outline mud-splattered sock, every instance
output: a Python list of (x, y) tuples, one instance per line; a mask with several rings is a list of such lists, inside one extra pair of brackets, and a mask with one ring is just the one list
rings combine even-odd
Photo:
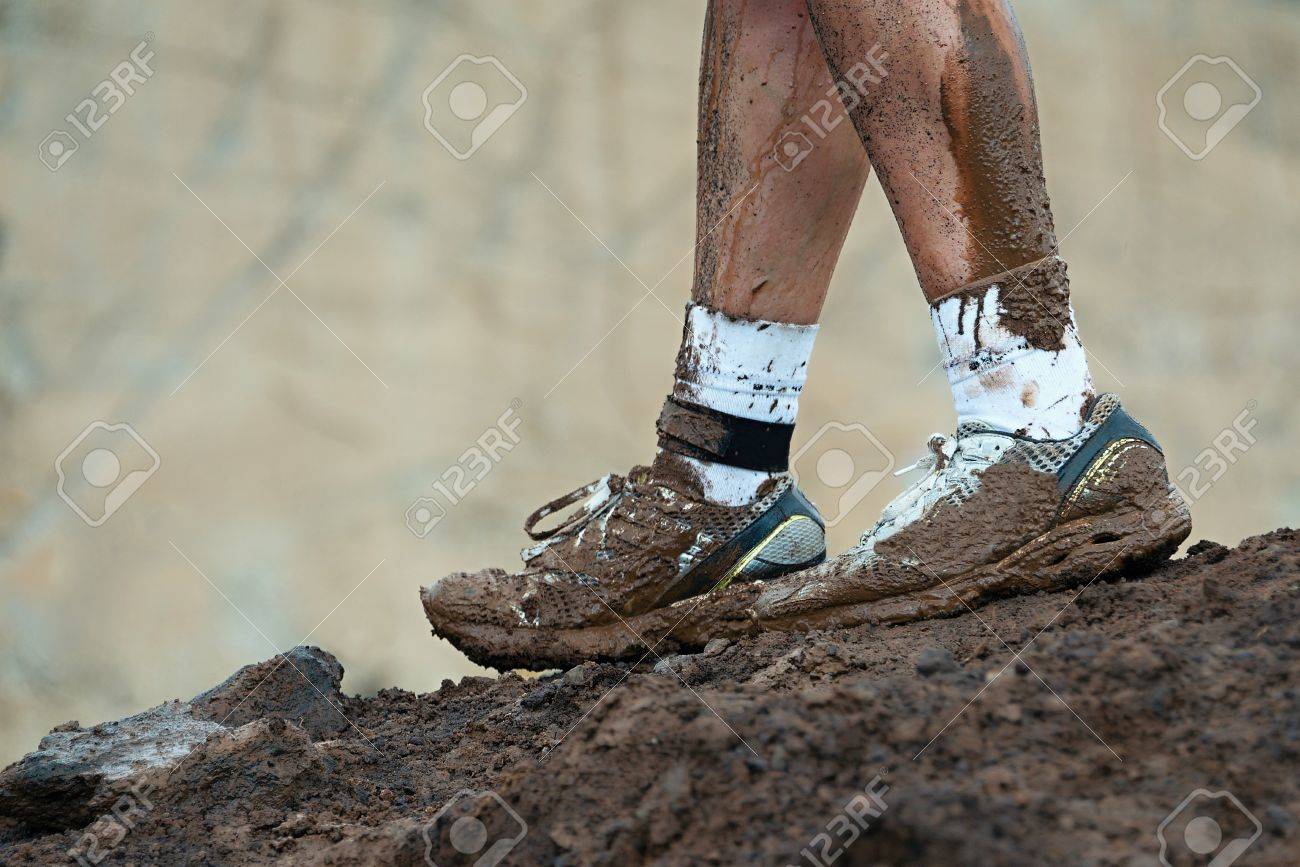
[(673, 395), (676, 399), (742, 418), (768, 423), (793, 424), (796, 419), (798, 399), (805, 383), (808, 363), (818, 329), (818, 325), (798, 325), (758, 320), (744, 320), (691, 303), (687, 309), (683, 340), (678, 356)]
[(1069, 299), (1069, 285), (1064, 261), (1054, 256), (969, 285), (931, 305), (931, 314), (960, 423), (978, 419), (998, 429), (1041, 439), (1057, 439), (1071, 436), (1082, 426), (1082, 412), (1093, 395), (1093, 387)]
[(754, 500), (765, 482), (775, 473), (787, 470), (789, 442), (818, 326), (740, 319), (692, 303), (688, 308), (673, 390), (659, 420), (660, 448), (686, 458), (681, 464), (694, 472), (707, 499), (723, 505), (743, 505)]
[(703, 497), (707, 502), (728, 506), (742, 506), (751, 503), (758, 498), (760, 489), (773, 477), (772, 473), (732, 466), (727, 464), (699, 460), (660, 449), (658, 454), (660, 464), (667, 458), (672, 458), (674, 466), (687, 473), (697, 482)]

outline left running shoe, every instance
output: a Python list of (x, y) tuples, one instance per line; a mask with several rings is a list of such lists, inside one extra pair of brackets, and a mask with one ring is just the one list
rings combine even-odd
[[(702, 596), (736, 582), (772, 579), (822, 562), (826, 557), (824, 522), (788, 474), (776, 474), (750, 506), (728, 507), (705, 502), (697, 484), (662, 458), (649, 467), (635, 467), (626, 477), (611, 474), (541, 507), (525, 521), (524, 531), (539, 543), (520, 552), (526, 569), (513, 575), (494, 568), (473, 573), (457, 572), (422, 590), (423, 605), (434, 631), (479, 663), (499, 668), (541, 669), (572, 666), (587, 660), (635, 658), (647, 653), (646, 649), (681, 626), (684, 642), (699, 643), (710, 636), (694, 634), (709, 624), (696, 618), (683, 625)], [(542, 519), (585, 500), (582, 506), (552, 529), (536, 529)]]

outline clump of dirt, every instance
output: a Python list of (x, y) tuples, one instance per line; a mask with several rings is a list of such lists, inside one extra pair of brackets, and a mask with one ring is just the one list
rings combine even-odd
[[(958, 317), (959, 325), (964, 318), (965, 304), (972, 303), (982, 306), (990, 288), (998, 287), (998, 324), (1014, 335), (1022, 336), (1030, 346), (1049, 351), (1064, 350), (1067, 325), (1073, 322), (1067, 264), (1063, 259), (1053, 255), (972, 283), (941, 297), (934, 304), (951, 297), (959, 298), (963, 311)], [(976, 349), (980, 348), (978, 330), (975, 335)]]
[[(365, 698), (337, 694), (333, 658), (305, 647), (242, 672), (219, 689), (160, 714), (187, 733), (135, 764), (122, 760), (144, 736), (137, 717), (93, 729), (61, 725), (38, 752), (0, 773), (0, 864), (131, 863), (461, 864), (500, 854), (505, 864), (827, 864), (892, 864), (1157, 863), (1163, 838), (1169, 864), (1188, 864), (1212, 817), (1223, 846), (1246, 843), (1242, 864), (1295, 864), (1300, 841), (1300, 535), (1282, 529), (1229, 548), (1202, 541), (1178, 562), (1074, 590), (1004, 599), (958, 617), (902, 625), (713, 641), (698, 654), (663, 656), (650, 648), (639, 665), (589, 663), (537, 679), (467, 677), (424, 696), (393, 689)], [(59, 792), (105, 776), (96, 756), (108, 751), (117, 802), (78, 800), (74, 810), (57, 811)]]

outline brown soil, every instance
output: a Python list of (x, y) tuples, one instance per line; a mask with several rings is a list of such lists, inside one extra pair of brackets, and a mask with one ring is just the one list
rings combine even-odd
[[(425, 696), (389, 689), (369, 698), (345, 697), (335, 689), (340, 672), (325, 652), (304, 648), (244, 671), (202, 696), (91, 730), (65, 723), (43, 742), (43, 749), (0, 773), (0, 864), (67, 863), (70, 848), (89, 851), (88, 826), (105, 864), (184, 863), (423, 864), (429, 823), (459, 790), (496, 792), (463, 797), (432, 827), (432, 864), (462, 864), (447, 838), (468, 813), (507, 848), (520, 828), (502, 801), (528, 826), (504, 864), (809, 864), (820, 832), (850, 837), (851, 819), (878, 774), (885, 807), (836, 864), (1155, 864), (1158, 826), (1193, 790), (1230, 791), (1263, 827), (1239, 864), (1295, 864), (1300, 840), (1300, 535), (1281, 529), (1228, 549), (1207, 541), (1153, 572), (1071, 590), (995, 601), (973, 614), (888, 628), (874, 627), (714, 642), (700, 654), (648, 658), (639, 667), (592, 663), (542, 678), (466, 678)], [(1253, 830), (1250, 820), (1221, 800), (1199, 808), (1219, 820), (1227, 840)], [(165, 717), (171, 752), (145, 748), (138, 733)], [(1166, 828), (1178, 848), (1189, 813)], [(108, 813), (115, 793), (120, 820)]]

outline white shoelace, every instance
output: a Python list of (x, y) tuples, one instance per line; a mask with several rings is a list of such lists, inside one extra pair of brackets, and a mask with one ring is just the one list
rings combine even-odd
[(959, 443), (955, 438), (934, 432), (927, 441), (928, 452), (913, 463), (894, 472), (893, 476), (900, 476), (916, 470), (923, 470), (926, 474), (902, 492), (886, 506), (875, 526), (862, 535), (860, 543), (865, 544), (882, 529), (890, 525), (936, 486), (944, 476), (944, 472), (958, 455)]
[(926, 471), (937, 470), (941, 471), (953, 457), (957, 448), (957, 441), (941, 433), (933, 433), (927, 441), (929, 452), (910, 465), (894, 471), (893, 475), (897, 477), (918, 469)]

